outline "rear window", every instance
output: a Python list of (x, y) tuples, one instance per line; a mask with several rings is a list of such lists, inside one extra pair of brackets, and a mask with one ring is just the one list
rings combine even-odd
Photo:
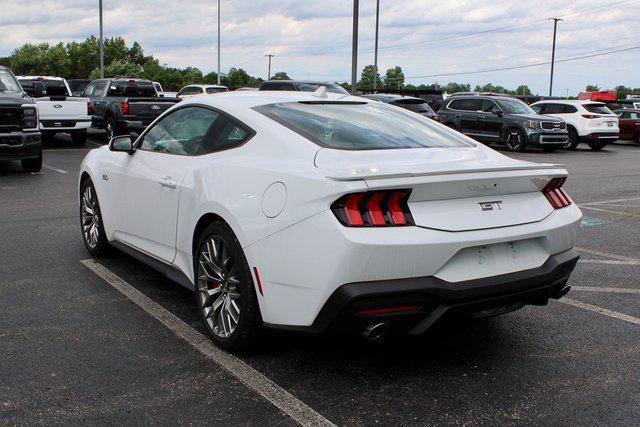
[(391, 103), (397, 105), (408, 110), (423, 114), (435, 114), (427, 102), (422, 100), (398, 100)]
[(482, 111), (482, 100), (476, 99), (466, 98), (468, 99), (457, 99), (453, 100), (448, 104), (448, 108), (457, 110), (472, 111)]
[(206, 92), (207, 94), (211, 94), (223, 92), (227, 92), (228, 90), (225, 88), (206, 88)]
[(445, 130), (441, 129), (427, 118), (390, 106), (376, 102), (369, 103), (353, 102), (291, 102), (266, 105), (253, 108), (257, 111), (315, 143), (321, 146), (338, 149), (354, 150), (394, 149), (440, 147), (467, 147), (473, 144), (452, 136)]
[[(68, 91), (66, 86), (63, 81), (59, 80), (44, 79), (40, 81), (44, 84), (46, 91), (46, 96), (72, 96)], [(23, 81), (36, 81), (34, 80), (20, 80)]]
[(612, 111), (603, 104), (584, 104), (583, 107), (588, 111), (592, 113), (599, 114), (612, 114)]
[(298, 84), (297, 87), (299, 91), (312, 92), (316, 91), (320, 87), (324, 87), (326, 90), (328, 92), (340, 94), (348, 94), (348, 92), (339, 85), (326, 84), (320, 83), (304, 83), (302, 84)]
[(137, 81), (133, 82), (125, 81), (110, 82), (108, 95), (118, 97), (118, 96), (129, 97), (156, 97), (157, 95), (154, 85), (150, 82), (141, 82)]

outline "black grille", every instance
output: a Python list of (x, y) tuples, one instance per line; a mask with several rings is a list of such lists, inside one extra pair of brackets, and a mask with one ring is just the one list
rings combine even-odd
[(44, 128), (74, 127), (76, 126), (76, 121), (68, 121), (70, 120), (64, 121), (42, 121), (41, 123)]
[(0, 108), (0, 132), (8, 132), (16, 130), (20, 130), (22, 127), (22, 115), (23, 113), (22, 108)]
[(556, 129), (563, 130), (566, 128), (566, 124), (563, 122), (554, 122), (542, 121), (541, 124), (542, 129), (551, 130)]

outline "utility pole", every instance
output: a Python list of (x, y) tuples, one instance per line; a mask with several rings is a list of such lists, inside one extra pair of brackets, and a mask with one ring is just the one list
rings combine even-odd
[(359, 0), (354, 0), (353, 7), (353, 18), (352, 41), (352, 58), (351, 93), (356, 95), (357, 87), (357, 62), (358, 40), (358, 22), (359, 4)]
[(268, 76), (267, 80), (270, 80), (270, 76), (271, 64), (272, 57), (276, 56), (273, 54), (267, 54), (264, 56), (268, 57)]
[(104, 45), (103, 22), (103, 4), (102, 0), (99, 0), (99, 28), (100, 38), (99, 42), (100, 70), (100, 78), (104, 78)]
[(218, 11), (217, 22), (218, 26), (217, 31), (217, 84), (219, 85), (221, 84), (220, 67), (221, 62), (220, 37), (221, 32), (220, 29), (221, 24), (220, 13), (220, 0), (218, 0)]
[(553, 18), (549, 18), (549, 20), (553, 20), (553, 29), (552, 50), (551, 63), (550, 76), (549, 93), (549, 97), (552, 97), (553, 85), (554, 64), (555, 60), (555, 51), (556, 41), (557, 25), (558, 21), (563, 21), (563, 19), (554, 17)]
[(374, 61), (374, 66), (373, 87), (374, 91), (377, 90), (378, 60), (378, 46), (379, 24), (379, 4), (380, 0), (376, 0), (376, 13), (375, 34), (375, 38)]

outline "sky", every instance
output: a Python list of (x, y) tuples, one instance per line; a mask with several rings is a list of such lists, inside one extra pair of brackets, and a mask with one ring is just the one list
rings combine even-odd
[[(591, 58), (557, 63), (554, 76), (554, 95), (575, 95), (588, 84), (596, 84), (605, 89), (621, 85), (640, 88), (640, 0), (491, 0), (380, 0), (379, 70), (398, 65), (402, 67), (408, 84), (462, 82), (474, 85), (491, 83), (513, 88), (520, 84), (527, 84), (534, 93), (547, 94), (549, 84), (549, 65), (527, 66), (550, 61), (553, 23), (546, 18), (553, 17), (564, 18), (558, 25), (556, 59), (561, 61), (582, 56), (599, 55)], [(267, 53), (273, 53), (272, 72), (286, 71), (292, 78), (350, 82), (353, 0), (310, 0), (221, 0), (221, 68), (223, 73), (231, 67), (244, 68), (249, 74), (267, 78)], [(194, 66), (206, 73), (215, 70), (217, 58), (217, 4), (215, 0), (104, 0), (105, 37), (122, 36), (130, 44), (137, 41), (163, 64), (180, 67)], [(5, 56), (24, 43), (31, 43), (81, 40), (98, 32), (98, 0), (0, 0), (0, 56)], [(358, 69), (373, 63), (376, 0), (360, 0)], [(476, 73), (480, 71), (521, 66), (526, 68)], [(618, 53), (601, 54), (625, 49)]]

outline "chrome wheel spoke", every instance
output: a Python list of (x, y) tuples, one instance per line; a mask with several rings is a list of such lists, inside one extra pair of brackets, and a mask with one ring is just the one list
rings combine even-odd
[(201, 247), (197, 258), (198, 300), (207, 324), (215, 335), (221, 338), (228, 338), (234, 333), (240, 321), (242, 306), (242, 300), (239, 267), (234, 257), (232, 250), (220, 236), (213, 235), (207, 239)]
[(100, 218), (93, 188), (89, 185), (87, 185), (84, 190), (81, 199), (81, 223), (84, 241), (92, 248), (98, 244), (100, 236)]

